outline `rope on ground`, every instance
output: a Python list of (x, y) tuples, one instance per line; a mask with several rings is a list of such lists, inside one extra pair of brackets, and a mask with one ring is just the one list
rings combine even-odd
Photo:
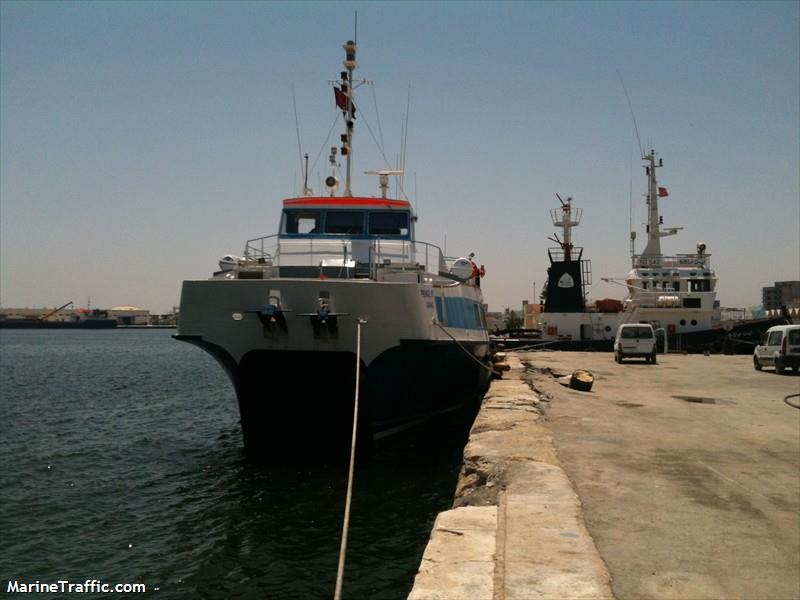
[(542, 349), (547, 349), (546, 346), (557, 344), (561, 342), (559, 339), (555, 341), (543, 342), (516, 347), (512, 347), (511, 349), (518, 352), (522, 351), (526, 351)]
[(476, 357), (466, 348), (452, 335), (439, 323), (435, 320), (432, 320), (433, 324), (440, 328), (443, 332), (455, 342), (466, 354), (483, 368), (490, 372), (492, 375), (502, 376), (502, 374), (491, 367), (488, 366), (481, 361)]
[(351, 504), (357, 432), (358, 409), (359, 399), (360, 367), (361, 327), (367, 321), (359, 318), (357, 324), (356, 369), (355, 389), (352, 436), (349, 469), (342, 535), (338, 564), (336, 585), (335, 590), (334, 600), (341, 600), (348, 534)]
[(784, 402), (788, 405), (798, 409), (800, 409), (800, 401), (790, 401), (791, 398), (800, 398), (800, 394), (793, 394), (789, 395), (784, 398)]

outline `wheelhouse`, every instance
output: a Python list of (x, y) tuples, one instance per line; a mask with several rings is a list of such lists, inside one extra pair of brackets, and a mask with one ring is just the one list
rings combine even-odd
[(310, 198), (308, 199), (292, 199), (284, 201), (279, 234), (280, 239), (316, 238), (383, 239), (413, 240), (413, 225), (414, 219), (410, 204), (404, 201), (368, 198)]

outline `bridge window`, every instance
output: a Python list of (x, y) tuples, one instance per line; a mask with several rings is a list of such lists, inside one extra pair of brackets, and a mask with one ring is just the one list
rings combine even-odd
[(369, 212), (369, 235), (390, 235), (407, 236), (409, 232), (409, 214), (406, 212), (391, 212), (386, 211), (382, 212)]
[(364, 230), (364, 213), (359, 211), (328, 211), (326, 215), (325, 224), (325, 233), (332, 234), (343, 234), (356, 235), (363, 234)]
[(320, 233), (321, 215), (320, 211), (288, 211), (284, 213), (283, 222), (281, 233), (290, 234), (301, 234)]

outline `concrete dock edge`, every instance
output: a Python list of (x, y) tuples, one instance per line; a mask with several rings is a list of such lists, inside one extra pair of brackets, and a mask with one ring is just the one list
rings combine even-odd
[(550, 432), (540, 421), (539, 399), (523, 379), (524, 368), (516, 355), (508, 354), (507, 361), (512, 367), (502, 380), (493, 381), (473, 426), (464, 453), (464, 463), (457, 486), (453, 509), (438, 514), (408, 600), (484, 600), (613, 598), (610, 576), (584, 523), (580, 501), (558, 461)]

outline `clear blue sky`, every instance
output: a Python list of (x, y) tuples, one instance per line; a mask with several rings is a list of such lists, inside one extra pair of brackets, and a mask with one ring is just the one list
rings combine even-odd
[[(634, 222), (643, 238), (645, 181), (629, 111), (617, 72), (625, 78), (644, 144), (655, 148), (666, 162), (659, 181), (671, 194), (661, 203), (665, 224), (686, 228), (662, 243), (665, 253), (689, 252), (703, 239), (719, 277), (718, 296), (724, 307), (759, 304), (761, 286), (800, 277), (800, 11), (798, 2), (468, 2), (279, 3), (257, 2), (4, 2), (0, 3), (0, 302), (4, 306), (54, 306), (70, 300), (105, 307), (128, 303), (163, 312), (178, 303), (182, 279), (208, 277), (223, 254), (241, 252), (246, 239), (276, 232), (281, 200), (297, 191), (300, 168), (290, 88), (295, 88), (303, 149), (315, 158), (336, 114), (329, 82), (341, 71), (342, 43), (352, 36), (354, 11), (358, 10), (359, 76), (373, 80), (387, 156), (393, 161), (400, 150), (402, 117), (411, 86), (406, 189), (419, 208), (418, 238), (442, 245), (446, 233), (448, 254), (474, 253), (487, 269), (484, 291), (491, 310), (518, 305), (545, 282), (554, 193), (572, 196), (585, 213), (575, 236), (593, 262), (594, 278), (624, 276), (629, 269), (629, 188), (633, 174)], [(372, 90), (362, 87), (355, 143), (356, 173), (385, 166), (364, 122), (378, 134)], [(624, 289), (596, 282), (591, 297), (622, 297)], [(366, 196), (377, 192), (374, 180), (358, 175), (353, 190)], [(311, 179), (313, 187), (325, 162), (324, 153)]]

